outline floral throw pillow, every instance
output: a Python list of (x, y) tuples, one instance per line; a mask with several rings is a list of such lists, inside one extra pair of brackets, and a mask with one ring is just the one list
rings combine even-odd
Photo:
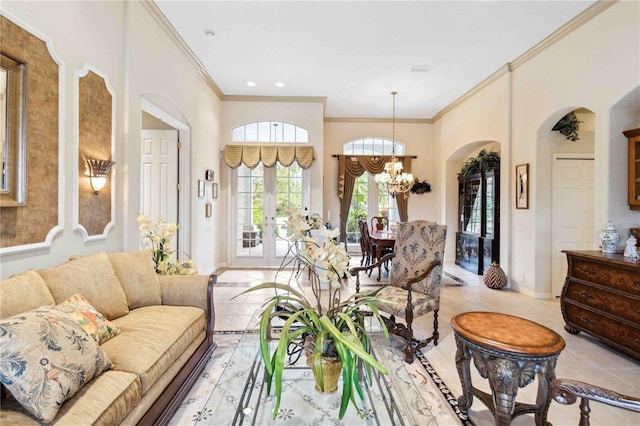
[(100, 344), (110, 339), (119, 333), (120, 329), (102, 315), (79, 293), (70, 297), (59, 304), (56, 307), (72, 316), (93, 339)]
[(89, 336), (73, 317), (53, 306), (45, 306), (0, 321), (0, 381), (21, 405), (37, 418), (46, 423), (53, 421), (63, 402), (71, 397), (93, 378), (111, 367), (111, 362), (95, 340)]

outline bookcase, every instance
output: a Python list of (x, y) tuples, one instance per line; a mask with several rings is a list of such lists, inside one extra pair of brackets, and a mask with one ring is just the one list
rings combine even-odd
[(456, 234), (456, 264), (468, 270), (481, 276), (494, 260), (499, 263), (500, 211), (500, 190), (499, 173), (495, 170), (484, 172), (467, 176), (459, 176), (458, 230)]

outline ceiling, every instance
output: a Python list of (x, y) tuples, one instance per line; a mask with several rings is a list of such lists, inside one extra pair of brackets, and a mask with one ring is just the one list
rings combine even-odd
[[(178, 1), (154, 0), (157, 6), (205, 67), (206, 71), (225, 95), (307, 97), (326, 97), (325, 117), (342, 118), (389, 118), (392, 114), (392, 91), (396, 91), (396, 118), (429, 119), (500, 68), (517, 58), (591, 5), (594, 1), (249, 1)], [(248, 80), (257, 83), (254, 87), (247, 86)], [(275, 87), (276, 82), (283, 82), (285, 87)]]

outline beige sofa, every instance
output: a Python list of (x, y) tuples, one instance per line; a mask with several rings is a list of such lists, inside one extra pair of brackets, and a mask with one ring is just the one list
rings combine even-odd
[[(102, 349), (111, 363), (111, 367), (83, 385), (77, 393), (63, 403), (51, 424), (69, 425), (162, 424), (167, 423), (202, 370), (215, 347), (212, 336), (215, 317), (212, 291), (217, 276), (185, 275), (167, 276), (155, 274), (150, 251), (106, 254), (102, 253), (76, 258), (56, 267), (37, 271), (30, 270), (0, 282), (0, 318), (5, 324), (29, 311), (45, 306), (58, 304), (73, 295), (80, 294), (102, 315), (119, 330), (119, 334), (100, 344), (91, 342), (98, 350)], [(23, 408), (3, 386), (0, 424), (38, 424), (39, 420)], [(5, 338), (3, 350), (12, 342)]]

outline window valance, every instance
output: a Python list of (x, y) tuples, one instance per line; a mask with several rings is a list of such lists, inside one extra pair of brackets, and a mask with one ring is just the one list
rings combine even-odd
[(315, 159), (313, 146), (276, 145), (240, 145), (226, 144), (224, 152), (224, 162), (231, 168), (236, 168), (243, 164), (250, 169), (254, 168), (261, 162), (266, 167), (274, 167), (277, 162), (286, 167), (290, 166), (295, 160), (302, 169), (308, 169), (313, 163)]
[[(338, 197), (343, 200), (344, 194), (344, 188), (345, 176), (348, 175), (355, 177), (362, 175), (365, 171), (371, 174), (378, 174), (383, 172), (385, 164), (391, 160), (391, 156), (373, 155), (337, 155), (339, 161), (338, 184)], [(412, 156), (408, 155), (402, 156), (396, 155), (396, 159), (403, 164), (403, 172), (411, 173), (411, 160)]]

